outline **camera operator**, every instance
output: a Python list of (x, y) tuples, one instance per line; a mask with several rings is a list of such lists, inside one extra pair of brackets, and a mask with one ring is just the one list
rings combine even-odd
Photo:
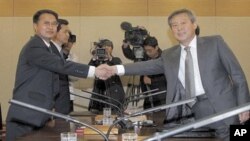
[[(124, 102), (125, 97), (125, 93), (119, 76), (115, 75), (106, 80), (95, 79), (93, 88), (93, 92), (105, 95), (113, 98), (116, 99), (122, 103)], [(105, 63), (109, 65), (115, 65), (120, 64), (122, 63), (121, 59), (112, 55), (113, 45), (111, 41), (107, 39), (102, 39), (99, 43), (95, 43), (96, 47), (96, 49), (92, 52), (93, 56), (94, 57), (90, 60), (89, 65), (95, 66), (99, 66), (101, 64)], [(103, 107), (105, 107), (105, 104), (90, 100), (89, 106), (88, 110), (95, 113), (98, 113), (103, 111)], [(92, 94), (92, 98), (94, 98), (103, 99), (103, 98), (93, 95)], [(122, 106), (115, 102), (111, 102), (119, 107)], [(104, 56), (102, 53), (104, 52), (100, 49), (105, 49)], [(118, 110), (116, 109), (111, 109), (114, 110)]]
[[(135, 54), (134, 53), (133, 49), (131, 49), (130, 44), (130, 42), (125, 39), (123, 42), (122, 46), (122, 50), (125, 57), (128, 59), (135, 61), (135, 62), (138, 61)], [(143, 52), (142, 56), (144, 56), (139, 60), (141, 61), (145, 61), (149, 59), (146, 53), (145, 52), (144, 48), (142, 51), (143, 51), (142, 54)]]
[[(133, 28), (131, 27), (130, 26), (130, 30), (125, 32), (125, 39), (123, 40), (122, 49), (124, 56), (128, 59), (132, 60), (136, 62), (137, 61), (145, 61), (149, 59), (143, 48), (142, 49), (144, 38), (146, 38), (148, 36), (147, 32), (145, 28), (141, 26), (138, 26)], [(131, 46), (131, 41), (132, 43), (133, 49), (131, 49), (130, 44)], [(129, 35), (130, 34), (132, 35)]]
[[(167, 84), (164, 74), (159, 74), (155, 75), (143, 76), (143, 81), (147, 88), (147, 90), (151, 89), (150, 90), (158, 88), (159, 90), (160, 91), (168, 89), (166, 88)], [(160, 57), (162, 52), (163, 51), (159, 48), (157, 39), (155, 37), (151, 37), (149, 36), (144, 40), (143, 47), (149, 59), (156, 59)], [(147, 109), (152, 107), (152, 106), (154, 107), (162, 105), (166, 103), (166, 93), (158, 95), (152, 97), (152, 102), (149, 97), (144, 100), (144, 109)]]
[[(142, 76), (143, 78), (143, 84), (145, 84), (146, 88), (146, 90), (159, 89), (159, 91), (166, 90), (167, 88), (167, 82), (165, 77), (164, 74), (159, 74), (155, 75)], [(148, 57), (149, 61), (151, 59), (156, 59), (160, 57), (162, 52), (162, 51), (158, 45), (158, 42), (156, 38), (154, 37), (149, 36), (144, 40), (143, 45), (143, 47), (145, 51), (145, 53)], [(159, 106), (165, 104), (166, 104), (166, 93), (163, 93), (163, 94), (152, 96), (154, 97), (149, 97), (144, 100), (143, 108), (146, 109)], [(166, 114), (164, 110), (163, 111), (159, 111), (152, 115), (152, 119), (155, 123), (157, 125), (162, 125), (163, 122)]]
[[(132, 25), (128, 22), (123, 22), (121, 23), (121, 27), (125, 32), (125, 39), (123, 40), (122, 49), (123, 53), (126, 58), (131, 60), (135, 62), (140, 61), (144, 61), (148, 60), (148, 57), (144, 50), (143, 45), (144, 40), (148, 35), (148, 34), (147, 30), (143, 27), (142, 26), (132, 27)], [(143, 76), (139, 76), (139, 82), (137, 82), (135, 81), (137, 77), (135, 76), (134, 75), (132, 79), (133, 81), (131, 84), (129, 81), (127, 92), (131, 91), (130, 90), (130, 89), (134, 90), (138, 88), (143, 92), (147, 91), (147, 88), (143, 80)], [(134, 95), (133, 91), (131, 95)], [(131, 88), (131, 87), (135, 87), (136, 88)], [(136, 90), (137, 92), (139, 91), (137, 90)], [(132, 45), (132, 49), (131, 47)]]

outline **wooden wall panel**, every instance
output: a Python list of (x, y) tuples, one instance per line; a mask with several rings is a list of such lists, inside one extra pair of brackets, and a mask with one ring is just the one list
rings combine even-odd
[(147, 0), (81, 0), (81, 16), (147, 16)]
[(13, 0), (0, 0), (0, 17), (12, 17), (13, 15)]
[(32, 16), (37, 10), (42, 9), (51, 9), (57, 12), (59, 15), (64, 16), (79, 16), (80, 14), (80, 0), (14, 0), (14, 16), (18, 16), (16, 17), (23, 16)]
[(177, 9), (183, 8), (187, 8), (193, 10), (196, 14), (198, 16), (214, 16), (215, 14), (215, 0), (148, 0), (148, 15), (151, 16), (166, 16), (170, 14), (173, 11)]
[(224, 16), (237, 17), (250, 16), (250, 0), (216, 0), (216, 16)]
[(216, 16), (239, 17), (250, 16), (250, 0), (0, 0), (0, 17), (8, 17), (15, 16), (19, 17), (28, 16), (32, 16), (36, 10), (47, 8), (52, 9), (56, 11), (62, 16), (166, 16), (174, 10), (185, 7), (191, 9), (199, 16)]

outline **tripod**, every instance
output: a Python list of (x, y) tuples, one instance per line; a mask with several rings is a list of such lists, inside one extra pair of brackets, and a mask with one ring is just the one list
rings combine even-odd
[[(141, 92), (141, 87), (140, 76), (134, 75), (132, 76), (129, 77), (129, 81), (127, 85), (126, 96), (130, 98), (129, 100), (132, 100), (134, 98), (139, 97), (135, 95), (138, 94)], [(134, 101), (132, 102), (132, 106), (137, 106), (137, 105), (139, 101), (138, 99), (138, 101)]]

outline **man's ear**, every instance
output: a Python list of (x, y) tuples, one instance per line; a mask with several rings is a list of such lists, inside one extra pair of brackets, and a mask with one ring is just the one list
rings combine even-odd
[(35, 23), (33, 23), (33, 27), (35, 32), (37, 31), (37, 24)]
[(192, 24), (194, 25), (194, 29), (196, 29), (198, 26), (199, 25), (195, 22)]

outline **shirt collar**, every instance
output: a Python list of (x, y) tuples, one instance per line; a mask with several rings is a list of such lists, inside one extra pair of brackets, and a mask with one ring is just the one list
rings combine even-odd
[(52, 40), (50, 41), (55, 45), (59, 52), (62, 50), (62, 47), (58, 44)]
[[(188, 46), (193, 47), (191, 48), (196, 48), (197, 46), (197, 36), (193, 36), (195, 37), (193, 38)], [(183, 50), (185, 47), (185, 46), (181, 44), (180, 45), (182, 48)]]
[(43, 39), (41, 38), (48, 48), (49, 46), (50, 48), (50, 43), (49, 43)]

